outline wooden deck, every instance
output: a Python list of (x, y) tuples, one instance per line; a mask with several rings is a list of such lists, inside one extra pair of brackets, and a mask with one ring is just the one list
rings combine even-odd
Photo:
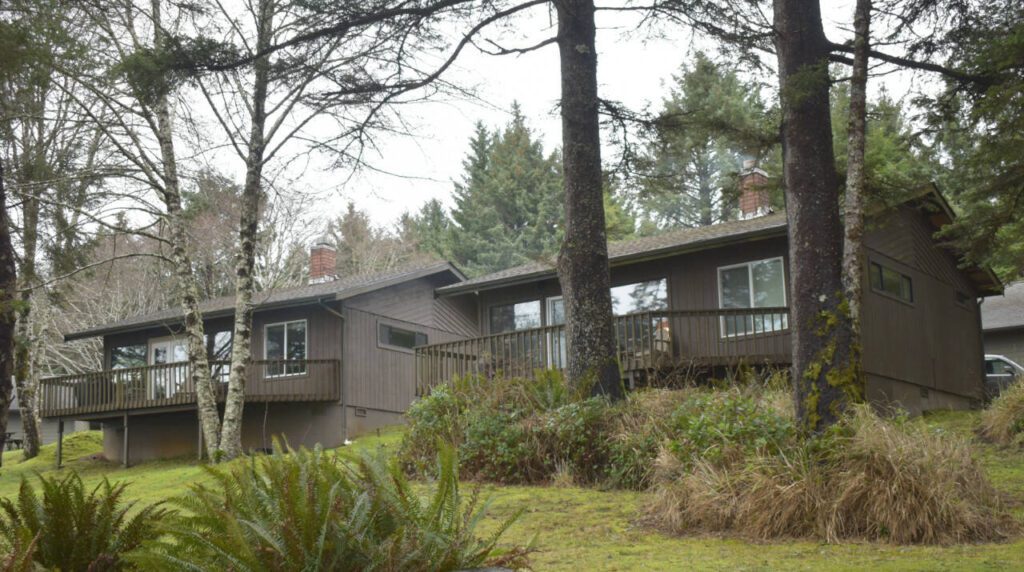
[[(733, 366), (741, 364), (788, 364), (791, 359), (788, 307), (751, 309), (719, 309), (645, 312), (615, 317), (615, 328), (618, 341), (618, 357), (624, 373), (653, 372), (693, 366), (704, 367)], [(417, 347), (417, 395), (423, 395), (434, 386), (458, 377), (502, 375), (512, 377), (532, 376), (537, 369), (564, 369), (568, 353), (564, 325), (557, 325)]]
[[(189, 364), (184, 362), (76, 374), (42, 379), (40, 385), (41, 417), (66, 417), (97, 416), (107, 413), (118, 413), (143, 409), (166, 408), (196, 405), (196, 395)], [(245, 402), (295, 401), (335, 401), (341, 399), (340, 360), (254, 360), (249, 367), (245, 390)], [(230, 364), (224, 360), (210, 363), (218, 401), (224, 401)]]

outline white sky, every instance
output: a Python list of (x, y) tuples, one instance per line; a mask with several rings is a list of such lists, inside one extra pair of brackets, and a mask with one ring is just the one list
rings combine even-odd
[[(480, 101), (454, 100), (417, 104), (403, 113), (414, 136), (394, 136), (378, 139), (379, 156), (369, 158), (374, 166), (390, 173), (364, 172), (351, 179), (348, 173), (307, 169), (297, 179), (303, 186), (323, 190), (324, 204), (316, 210), (319, 217), (340, 213), (349, 200), (368, 212), (377, 225), (390, 225), (404, 211), (414, 211), (431, 198), (441, 199), (447, 206), (454, 182), (462, 175), (462, 164), (476, 120), (482, 121), (490, 128), (506, 124), (512, 102), (518, 100), (529, 123), (549, 151), (560, 144), (560, 120), (557, 113), (559, 83), (557, 46), (552, 45), (521, 56), (489, 56), (469, 47), (445, 78), (462, 86), (474, 88)], [(699, 47), (713, 54), (713, 44), (694, 44), (686, 29), (667, 29), (655, 39), (635, 30), (637, 16), (623, 13), (604, 12), (598, 13), (598, 54), (599, 92), (602, 98), (619, 101), (634, 109), (659, 108), (672, 77)], [(553, 22), (544, 9), (514, 23), (515, 31), (504, 33), (502, 43), (505, 47), (529, 45), (554, 33)], [(823, 0), (826, 27), (833, 42), (845, 39), (852, 15), (852, 0)], [(883, 82), (891, 95), (900, 99), (920, 83), (916, 77), (903, 72), (875, 80), (872, 89)], [(610, 149), (605, 152), (606, 161), (614, 154)], [(775, 78), (764, 78), (774, 85)]]

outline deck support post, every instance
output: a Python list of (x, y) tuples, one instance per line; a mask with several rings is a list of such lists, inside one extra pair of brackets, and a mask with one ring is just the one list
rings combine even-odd
[(197, 435), (198, 433), (197, 442), (197, 461), (200, 462), (203, 460), (204, 452), (203, 450), (204, 446), (203, 432), (202, 419), (199, 411), (197, 406)]
[(128, 468), (130, 466), (129, 455), (129, 427), (128, 420), (129, 416), (126, 411), (123, 416), (123, 449), (122, 447), (123, 464), (124, 468)]
[(64, 422), (62, 418), (58, 418), (58, 438), (56, 448), (56, 468), (60, 469), (62, 465), (62, 444), (64, 432)]

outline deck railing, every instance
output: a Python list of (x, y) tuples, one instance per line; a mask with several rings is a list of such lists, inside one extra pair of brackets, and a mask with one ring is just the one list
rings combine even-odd
[[(789, 312), (786, 307), (749, 309), (716, 309), (642, 312), (616, 317), (614, 321), (620, 365), (628, 372), (656, 370), (689, 365), (708, 366), (727, 366), (742, 363), (788, 363), (790, 359)], [(529, 376), (539, 369), (564, 369), (570, 349), (566, 341), (564, 325), (555, 325), (417, 347), (417, 394), (422, 395), (432, 387), (456, 377), (471, 375), (487, 377), (498, 375), (514, 377)]]
[[(181, 362), (67, 375), (42, 379), (40, 383), (41, 416), (48, 417), (97, 414), (116, 411), (196, 404), (196, 391), (191, 376), (191, 368), (187, 362)], [(340, 360), (314, 360), (260, 360), (251, 362), (247, 372), (245, 398), (247, 402), (286, 401), (327, 401), (340, 399)], [(210, 366), (217, 399), (222, 402), (226, 393), (230, 364), (226, 361), (211, 361)]]

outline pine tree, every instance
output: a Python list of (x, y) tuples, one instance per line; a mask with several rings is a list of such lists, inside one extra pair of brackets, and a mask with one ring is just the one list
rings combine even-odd
[(545, 155), (543, 147), (529, 128), (518, 105), (513, 105), (511, 122), (502, 131), (491, 134), (483, 124), (478, 123), (464, 164), (465, 172), (462, 182), (456, 185), (454, 196), (455, 207), (451, 211), (452, 223), (445, 253), (467, 272), (475, 275), (491, 272), (553, 255), (561, 239), (562, 201), (560, 161), (557, 153)]
[(648, 139), (646, 152), (639, 162), (640, 179), (639, 206), (659, 229), (710, 225), (730, 218), (736, 197), (736, 176), (745, 157), (764, 158), (777, 149), (775, 115), (760, 98), (758, 85), (741, 80), (734, 69), (716, 63), (698, 51), (692, 65), (684, 67), (668, 97)]

